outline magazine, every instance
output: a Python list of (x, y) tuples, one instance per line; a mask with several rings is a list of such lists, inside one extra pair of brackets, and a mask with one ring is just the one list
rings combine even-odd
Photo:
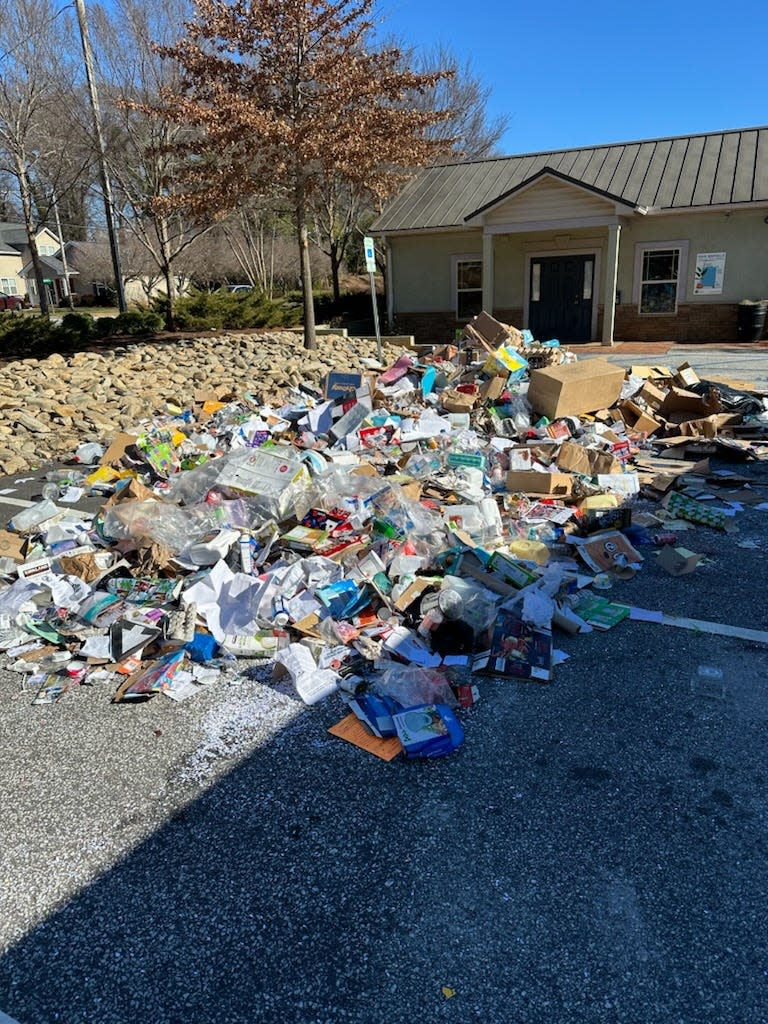
[(496, 675), (514, 678), (550, 681), (552, 674), (552, 639), (551, 632), (536, 627), (517, 618), (515, 613), (501, 609), (498, 613), (491, 640), (489, 657), (482, 670), (486, 674)]

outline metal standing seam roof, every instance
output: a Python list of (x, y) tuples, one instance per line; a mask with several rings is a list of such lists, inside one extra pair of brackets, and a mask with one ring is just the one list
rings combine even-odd
[(377, 232), (462, 227), (467, 216), (500, 198), (546, 168), (631, 204), (657, 210), (698, 209), (714, 205), (768, 202), (768, 126), (630, 142), (438, 165), (421, 171), (390, 203), (371, 228)]

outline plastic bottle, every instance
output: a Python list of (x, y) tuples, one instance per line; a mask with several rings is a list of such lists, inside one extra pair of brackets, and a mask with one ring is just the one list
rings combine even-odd
[(503, 534), (503, 525), (498, 505), (496, 500), (487, 496), (479, 504), (479, 509), (486, 526), (486, 533), (487, 541), (491, 543), (500, 540)]
[(46, 499), (20, 511), (10, 520), (9, 525), (12, 530), (22, 533), (31, 531), (37, 526), (57, 515), (59, 511), (53, 501)]
[(700, 664), (691, 679), (691, 691), (696, 696), (714, 700), (722, 700), (725, 696), (725, 684), (723, 670), (715, 666)]

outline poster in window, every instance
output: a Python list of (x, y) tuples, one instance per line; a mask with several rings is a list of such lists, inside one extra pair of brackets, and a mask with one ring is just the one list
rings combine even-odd
[(723, 289), (723, 281), (726, 256), (725, 252), (697, 254), (694, 286), (694, 294), (698, 296), (721, 294)]

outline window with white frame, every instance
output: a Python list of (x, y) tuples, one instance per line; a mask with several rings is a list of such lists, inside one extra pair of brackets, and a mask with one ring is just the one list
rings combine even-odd
[(676, 241), (652, 243), (640, 243), (636, 244), (634, 300), (641, 315), (676, 315), (679, 303), (685, 299), (685, 276), (687, 272), (688, 254), (688, 241), (676, 240)]
[(468, 320), (480, 313), (482, 309), (482, 259), (476, 255), (465, 255), (452, 257), (453, 271), (453, 285), (454, 309), (457, 321)]
[(8, 295), (12, 295), (17, 294), (17, 282), (15, 277), (0, 277), (0, 291)]
[(55, 245), (43, 244), (38, 246), (38, 250), (40, 255), (46, 256), (50, 256), (57, 252), (59, 247)]

